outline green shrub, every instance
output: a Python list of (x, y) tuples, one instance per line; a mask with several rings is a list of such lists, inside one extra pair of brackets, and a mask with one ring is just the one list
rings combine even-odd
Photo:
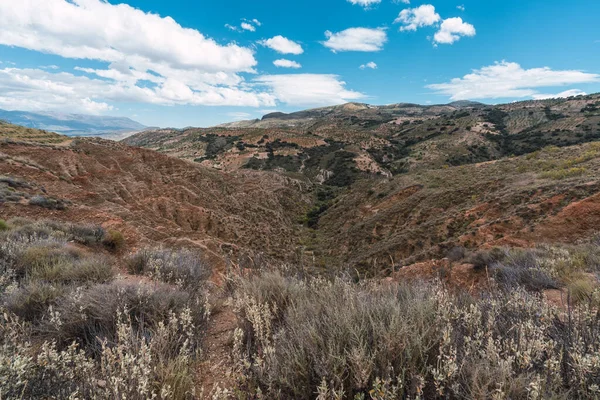
[(16, 264), (17, 275), (25, 278), (49, 282), (72, 283), (95, 282), (99, 283), (106, 282), (112, 279), (114, 275), (113, 267), (106, 257), (98, 256), (87, 256), (80, 250), (64, 244), (56, 243), (47, 244), (43, 243), (29, 246), (18, 258)]
[(104, 237), (103, 243), (106, 247), (112, 251), (117, 252), (121, 250), (125, 247), (125, 239), (123, 235), (119, 232), (114, 230), (109, 230)]
[(582, 167), (571, 167), (573, 168), (560, 169), (551, 171), (543, 172), (541, 175), (542, 178), (550, 179), (559, 180), (582, 175), (586, 172), (586, 168)]
[(570, 295), (572, 300), (576, 302), (588, 302), (592, 300), (594, 294), (595, 286), (592, 280), (587, 276), (581, 276), (581, 275), (568, 282), (567, 289)]
[(1, 219), (0, 220), (0, 232), (2, 231), (6, 231), (10, 229), (10, 227), (8, 223), (5, 220)]

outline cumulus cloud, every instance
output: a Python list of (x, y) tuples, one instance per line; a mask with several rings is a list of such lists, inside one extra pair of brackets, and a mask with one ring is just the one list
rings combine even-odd
[(0, 1), (0, 44), (54, 54), (68, 58), (100, 60), (110, 62), (128, 61), (135, 69), (159, 69), (163, 66), (186, 70), (250, 72), (257, 63), (251, 50), (234, 44), (222, 45), (193, 29), (184, 28), (171, 18), (143, 12), (125, 4), (114, 5), (100, 0), (28, 0), (16, 2)]
[[(465, 36), (475, 36), (476, 32), (475, 27), (471, 24), (465, 22), (459, 17), (450, 18), (442, 20), (441, 16), (437, 13), (434, 6), (430, 4), (426, 4), (415, 8), (402, 10), (394, 22), (401, 24), (400, 31), (415, 31), (420, 27), (439, 26), (438, 30), (433, 37), (433, 42), (435, 45), (440, 44), (452, 44)], [(457, 6), (458, 9), (464, 11), (464, 6)]]
[(286, 59), (278, 59), (273, 62), (274, 65), (278, 67), (285, 68), (294, 68), (296, 69), (301, 68), (301, 64), (295, 61), (290, 60)]
[(456, 8), (461, 11), (465, 11), (465, 9), (466, 9), (464, 5), (458, 5)]
[(587, 93), (578, 89), (571, 89), (555, 94), (536, 94), (532, 96), (535, 100), (541, 100), (555, 98), (566, 98), (574, 96), (582, 96), (587, 94)]
[[(0, 2), (0, 45), (14, 46), (73, 59), (89, 59), (106, 63), (106, 68), (76, 68), (80, 74), (50, 73), (41, 69), (26, 69), (8, 68), (3, 70), (0, 94), (6, 100), (10, 91), (25, 109), (54, 108), (68, 104), (82, 111), (97, 112), (108, 108), (101, 105), (108, 101), (136, 101), (159, 104), (224, 105), (250, 105), (257, 106), (274, 104), (275, 99), (267, 93), (255, 93), (246, 86), (240, 73), (254, 73), (257, 62), (252, 49), (233, 44), (221, 44), (193, 29), (184, 28), (171, 18), (144, 12), (125, 4), (114, 5), (102, 0), (29, 0), (17, 2)], [(47, 94), (41, 93), (40, 87), (46, 87)], [(55, 103), (52, 99), (53, 95), (58, 96)]]
[(476, 31), (473, 25), (465, 22), (459, 16), (454, 18), (449, 18), (444, 20), (441, 25), (439, 30), (434, 34), (434, 43), (448, 44), (452, 44), (464, 36), (468, 36), (471, 37), (476, 35)]
[(267, 75), (256, 78), (255, 81), (260, 85), (266, 86), (271, 94), (279, 100), (287, 104), (304, 106), (341, 104), (346, 102), (364, 98), (365, 94), (345, 89), (345, 82), (341, 81), (338, 76), (334, 75), (316, 74), (290, 74), (286, 75)]
[(436, 25), (441, 19), (440, 15), (436, 11), (434, 5), (426, 4), (415, 8), (402, 10), (394, 22), (403, 24), (400, 28), (401, 31), (415, 31), (421, 27)]
[(359, 68), (363, 70), (368, 68), (371, 69), (377, 69), (378, 66), (377, 65), (375, 62), (369, 62), (366, 64), (364, 64), (359, 67)]
[(271, 38), (266, 40), (259, 41), (259, 44), (272, 49), (279, 53), (284, 54), (291, 54), (298, 55), (303, 53), (304, 51), (301, 45), (295, 42), (280, 35)]
[(373, 52), (379, 51), (383, 49), (383, 45), (387, 42), (387, 35), (384, 28), (378, 28), (374, 29), (358, 27), (359, 28), (350, 28), (340, 32), (334, 33), (327, 31), (325, 33), (327, 40), (321, 43), (326, 47), (330, 48), (334, 52), (350, 51)]
[(116, 70), (88, 70), (80, 67), (81, 72), (93, 73), (106, 80), (64, 72), (50, 72), (40, 69), (0, 68), (0, 108), (15, 110), (70, 110), (79, 112), (96, 114), (113, 109), (107, 102), (134, 102), (167, 105), (187, 104), (192, 105), (221, 105), (258, 107), (275, 105), (276, 100), (271, 94), (264, 92), (254, 92), (245, 88), (233, 86), (212, 86), (204, 84), (203, 90), (194, 90), (187, 84), (174, 78), (155, 77), (150, 74), (143, 78), (153, 84), (143, 87), (130, 83), (138, 80), (138, 77), (126, 78), (114, 75)]
[(354, 5), (359, 5), (365, 8), (369, 8), (374, 5), (377, 4), (381, 3), (381, 0), (346, 0), (349, 2), (353, 4)]
[(450, 96), (451, 100), (485, 99), (494, 98), (522, 98), (529, 97), (533, 98), (542, 95), (535, 89), (545, 87), (553, 87), (595, 82), (600, 82), (600, 75), (576, 70), (553, 70), (547, 67), (527, 69), (522, 68), (518, 63), (502, 61), (493, 65), (484, 67), (460, 78), (455, 78), (448, 82), (428, 85), (427, 87), (434, 90), (440, 94)]
[[(242, 75), (255, 72), (256, 61), (253, 49), (232, 43), (220, 43), (196, 30), (183, 27), (171, 18), (145, 12), (125, 4), (112, 4), (103, 0), (26, 0), (18, 2), (0, 1), (0, 45), (13, 46), (72, 59), (95, 60), (97, 67), (81, 66), (69, 71), (62, 71), (50, 68), (16, 68), (5, 62), (0, 70), (0, 108), (10, 109), (71, 111), (97, 114), (110, 111), (116, 104), (128, 102), (164, 105), (187, 105), (275, 107), (280, 103), (307, 104), (333, 104), (359, 98), (364, 95), (345, 88), (345, 83), (333, 75), (266, 75), (247, 81)], [(260, 43), (283, 54), (301, 54), (303, 50), (301, 45), (280, 35)], [(259, 20), (242, 20), (255, 28), (261, 25)], [(279, 65), (294, 68), (297, 63), (287, 60)]]
[(242, 22), (240, 26), (243, 30), (247, 30), (252, 32), (256, 31), (256, 28), (250, 23), (246, 22)]

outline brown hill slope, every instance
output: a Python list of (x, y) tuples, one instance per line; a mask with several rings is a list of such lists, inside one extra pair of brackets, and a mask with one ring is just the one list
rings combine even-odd
[(294, 254), (294, 222), (306, 206), (308, 199), (299, 189), (299, 183), (289, 178), (272, 173), (245, 171), (227, 174), (154, 152), (98, 139), (73, 140), (67, 147), (10, 140), (0, 141), (0, 184), (3, 188), (0, 206), (0, 218), (8, 219), (17, 216), (52, 219), (73, 222), (82, 221), (99, 223), (108, 228), (121, 230), (132, 244), (143, 242), (164, 242), (202, 247), (222, 261), (231, 256), (263, 254), (268, 257), (283, 259)]
[(564, 148), (549, 147), (544, 150), (525, 156), (503, 159), (498, 161), (432, 170), (398, 176), (390, 180), (362, 181), (334, 200), (320, 216), (316, 233), (307, 245), (307, 249), (315, 252), (317, 261), (324, 265), (337, 263), (367, 271), (381, 272), (417, 261), (442, 258), (455, 246), (463, 246), (472, 250), (484, 247), (501, 246), (528, 246), (546, 242), (573, 242), (596, 234), (600, 220), (600, 147), (597, 142)]

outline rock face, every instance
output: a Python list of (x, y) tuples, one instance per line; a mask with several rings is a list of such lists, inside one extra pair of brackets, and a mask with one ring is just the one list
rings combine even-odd
[(59, 210), (33, 206), (24, 201), (7, 201), (0, 206), (0, 218), (6, 219), (17, 216), (100, 223), (106, 227), (122, 231), (130, 244), (134, 246), (146, 243), (165, 243), (200, 247), (223, 265), (226, 261), (237, 262), (242, 258), (253, 259), (260, 257), (283, 260), (294, 255), (294, 230), (297, 217), (308, 204), (308, 197), (302, 193), (300, 184), (292, 179), (273, 173), (248, 171), (226, 174), (191, 163), (154, 152), (99, 139), (85, 139), (59, 145), (47, 145), (10, 141), (0, 142), (0, 151), (4, 160), (0, 164), (0, 175), (17, 179), (29, 183), (33, 196), (42, 192), (48, 197), (61, 199), (69, 203), (65, 209)]

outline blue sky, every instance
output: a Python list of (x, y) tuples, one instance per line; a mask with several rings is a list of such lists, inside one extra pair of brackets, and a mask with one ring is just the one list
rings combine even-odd
[(98, 0), (6, 0), (0, 3), (0, 108), (38, 111), (69, 112), (127, 116), (151, 126), (208, 126), (233, 120), (255, 118), (274, 110), (285, 112), (352, 101), (380, 104), (411, 102), (431, 104), (467, 99), (493, 103), (586, 93), (600, 92), (600, 1), (591, 0), (560, 1), (552, 0), (434, 0), (430, 1), (386, 0), (221, 1), (145, 0), (104, 1)]

